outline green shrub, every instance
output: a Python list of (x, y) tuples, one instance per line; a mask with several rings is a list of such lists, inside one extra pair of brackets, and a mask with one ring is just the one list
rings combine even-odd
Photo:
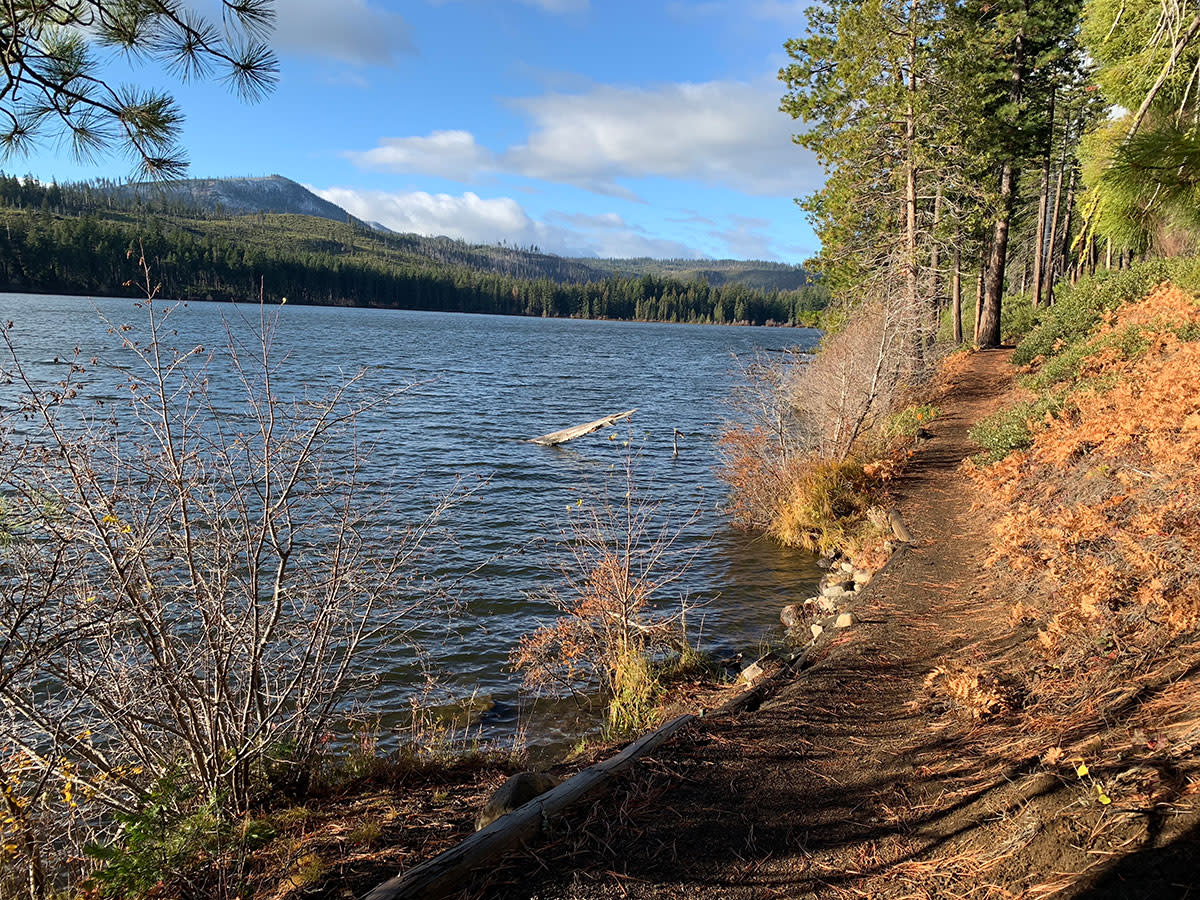
[(1001, 338), (1007, 343), (1015, 342), (1025, 337), (1037, 324), (1041, 310), (1033, 308), (1031, 292), (1005, 296), (1002, 301), (1001, 314)]
[[(1040, 311), (1033, 309), (1030, 294), (1021, 294), (1007, 295), (1002, 299), (1001, 312), (1001, 332), (1002, 340), (1009, 343), (1019, 340), (1031, 331), (1036, 325)], [(965, 343), (971, 343), (975, 313), (975, 300), (973, 296), (963, 298), (962, 319)], [(952, 311), (948, 306), (942, 313), (939, 325), (938, 339), (943, 342), (950, 342), (953, 338)]]
[(1048, 358), (1037, 371), (1023, 380), (1023, 385), (1029, 389), (1041, 392), (1063, 383), (1072, 384), (1078, 380), (1080, 372), (1086, 360), (1106, 349), (1116, 347), (1122, 360), (1133, 360), (1144, 354), (1148, 346), (1143, 329), (1136, 326), (1131, 326), (1121, 331), (1117, 331), (1105, 336), (1103, 340), (1074, 342), (1056, 354)]
[(912, 440), (916, 435), (919, 429), (929, 424), (938, 414), (937, 408), (929, 403), (910, 406), (890, 416), (883, 424), (880, 430), (883, 440), (888, 443)]
[(1031, 445), (1034, 433), (1039, 429), (1047, 414), (1054, 415), (1064, 406), (1062, 394), (1048, 394), (1031, 401), (1026, 401), (1004, 409), (984, 419), (969, 430), (969, 437), (985, 451), (983, 455), (988, 462), (998, 461), (1014, 450), (1025, 449)]
[(214, 804), (205, 804), (195, 811), (185, 812), (194, 795), (174, 776), (165, 776), (155, 785), (148, 803), (137, 813), (115, 813), (114, 818), (121, 828), (120, 838), (111, 844), (85, 846), (85, 854), (102, 864), (92, 877), (99, 895), (105, 897), (138, 897), (152, 891), (158, 884), (183, 875), (196, 865), (197, 860), (210, 858), (223, 828), (219, 811)]
[(1013, 357), (1014, 364), (1026, 365), (1038, 357), (1050, 357), (1086, 339), (1099, 325), (1105, 312), (1115, 309), (1125, 302), (1140, 299), (1165, 280), (1171, 280), (1185, 290), (1200, 289), (1200, 258), (1156, 259), (1136, 264), (1127, 270), (1115, 271), (1100, 270), (1073, 285), (1063, 282), (1055, 287), (1055, 304), (1040, 311), (1037, 327), (1018, 345)]
[(238, 872), (230, 863), (267, 844), (277, 836), (276, 828), (266, 819), (245, 819), (238, 822), (227, 816), (215, 800), (198, 801), (196, 792), (178, 767), (155, 783), (145, 805), (135, 813), (117, 812), (112, 817), (121, 829), (116, 839), (106, 844), (90, 844), (84, 848), (85, 855), (100, 864), (90, 878), (96, 894), (101, 897), (131, 898), (157, 895), (165, 884), (185, 882), (202, 893), (208, 876), (217, 874), (216, 860), (221, 860), (222, 877), (237, 882)]

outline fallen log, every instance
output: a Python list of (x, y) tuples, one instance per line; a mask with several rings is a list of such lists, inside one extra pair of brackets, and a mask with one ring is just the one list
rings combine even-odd
[(431, 900), (455, 894), (472, 877), (484, 871), (501, 854), (537, 836), (545, 817), (558, 814), (603, 788), (618, 773), (638, 758), (652, 751), (696, 717), (688, 714), (676, 718), (630, 745), (614, 757), (591, 766), (467, 838), (455, 847), (374, 888), (362, 900), (406, 900), (413, 897)]
[(531, 439), (531, 442), (546, 446), (554, 446), (585, 435), (629, 417), (638, 410), (636, 408), (590, 422), (557, 431)]
[(898, 510), (893, 509), (888, 512), (888, 520), (894, 536), (898, 541), (907, 544), (911, 544), (915, 543), (914, 538), (904, 522), (903, 518)]

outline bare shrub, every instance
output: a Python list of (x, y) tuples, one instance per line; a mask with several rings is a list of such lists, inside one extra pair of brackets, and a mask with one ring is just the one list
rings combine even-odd
[[(79, 848), (111, 843), (124, 822), (169, 829), (206, 809), (217, 824), (247, 812), (268, 790), (284, 784), (302, 787), (310, 763), (345, 697), (375, 682), (379, 657), (406, 637), (411, 615), (432, 596), (412, 575), (415, 558), (444, 507), (405, 531), (390, 531), (375, 524), (381, 499), (364, 488), (355, 423), (365, 411), (391, 398), (371, 396), (361, 373), (299, 398), (286, 398), (275, 388), (277, 320), (264, 311), (258, 322), (230, 325), (223, 350), (171, 347), (174, 307), (154, 299), (152, 289), (144, 306), (146, 333), (120, 326), (121, 397), (89, 405), (84, 385), (99, 362), (77, 354), (60, 384), (37, 385), (22, 364), (10, 325), (3, 333), (11, 377), (23, 391), (21, 414), (5, 421), (0, 443), (4, 539), (0, 544), (0, 616), (8, 628), (0, 647), (0, 779), (10, 816), (3, 826), (10, 873), (21, 868), (27, 894), (42, 897), (48, 872), (68, 882), (86, 870)], [(241, 400), (209, 387), (215, 376), (236, 384)]]
[(635, 484), (635, 457), (626, 455), (623, 477), (606, 486), (606, 491), (572, 510), (563, 537), (568, 559), (561, 569), (562, 587), (546, 597), (561, 614), (556, 621), (523, 637), (512, 656), (515, 665), (526, 672), (526, 684), (533, 688), (560, 687), (575, 689), (598, 686), (609, 701), (608, 724), (611, 731), (620, 735), (649, 725), (659, 689), (654, 663), (667, 653), (691, 653), (686, 634), (687, 596), (670, 590), (685, 574), (695, 553), (680, 548), (680, 538), (687, 525), (662, 521), (658, 504), (641, 496)]
[[(758, 359), (744, 370), (743, 385), (733, 396), (734, 417), (722, 436), (723, 463), (720, 475), (730, 487), (729, 509), (736, 524), (770, 531), (787, 542), (825, 549), (839, 542), (838, 525), (827, 516), (839, 516), (843, 501), (861, 489), (861, 458), (870, 455), (864, 439), (878, 431), (895, 411), (906, 390), (926, 377), (930, 364), (933, 316), (925, 303), (914, 304), (890, 269), (884, 269), (855, 305), (847, 308), (814, 355), (792, 354), (774, 360)], [(865, 498), (852, 502), (854, 516), (866, 508)]]

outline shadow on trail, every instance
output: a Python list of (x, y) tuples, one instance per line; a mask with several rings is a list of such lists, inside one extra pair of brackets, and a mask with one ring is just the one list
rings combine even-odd
[(1075, 900), (1170, 900), (1200, 897), (1200, 826), (1195, 826), (1179, 836), (1160, 845), (1145, 847), (1120, 859), (1086, 881), (1082, 890), (1074, 895)]

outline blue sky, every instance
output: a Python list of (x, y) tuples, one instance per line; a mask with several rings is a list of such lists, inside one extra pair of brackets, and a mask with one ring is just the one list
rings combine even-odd
[[(764, 258), (799, 264), (816, 250), (816, 240), (793, 199), (818, 187), (821, 175), (812, 157), (789, 140), (797, 124), (778, 110), (783, 40), (802, 31), (804, 0), (278, 0), (275, 45), (282, 73), (278, 88), (261, 103), (245, 106), (216, 84), (174, 85), (151, 65), (134, 69), (127, 78), (172, 88), (186, 115), (184, 139), (194, 177), (284, 174), (360, 216), (399, 230), (537, 247), (564, 255)], [(6, 160), (5, 170), (61, 180), (129, 174), (129, 160), (116, 156), (81, 164), (49, 147), (32, 157)]]

